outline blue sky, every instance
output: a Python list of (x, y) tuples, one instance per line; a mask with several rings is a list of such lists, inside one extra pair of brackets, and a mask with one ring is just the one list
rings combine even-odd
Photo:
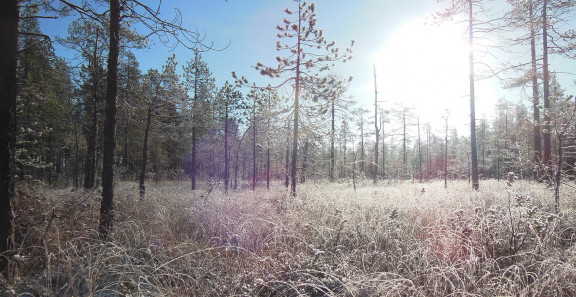
[[(441, 117), (446, 109), (450, 109), (453, 125), (465, 133), (469, 122), (468, 79), (468, 50), (465, 33), (466, 23), (445, 22), (440, 25), (430, 24), (429, 17), (445, 5), (433, 0), (361, 0), (353, 1), (331, 0), (316, 0), (317, 27), (323, 29), (327, 40), (334, 40), (337, 46), (343, 49), (348, 46), (351, 40), (355, 40), (354, 57), (351, 61), (334, 69), (335, 73), (354, 77), (348, 92), (367, 109), (372, 108), (374, 89), (373, 64), (377, 68), (379, 99), (385, 102), (381, 105), (388, 110), (400, 103), (413, 108), (422, 118), (421, 122), (430, 121), (435, 129), (443, 129)], [(203, 55), (220, 87), (227, 80), (233, 80), (231, 74), (232, 70), (260, 84), (274, 83), (261, 76), (251, 66), (261, 62), (266, 65), (275, 65), (276, 25), (281, 23), (285, 16), (284, 9), (295, 10), (296, 2), (289, 0), (163, 0), (160, 18), (172, 19), (175, 7), (182, 13), (184, 26), (206, 34), (205, 40), (214, 42), (214, 48), (228, 47), (222, 51), (207, 52)], [(192, 52), (182, 47), (171, 51), (156, 40), (149, 49), (134, 51), (143, 71), (152, 68), (160, 69), (167, 57), (175, 53), (181, 66), (192, 57)], [(491, 114), (497, 99), (506, 95), (510, 101), (518, 101), (521, 97), (518, 91), (503, 92), (497, 80), (477, 81), (477, 117)], [(66, 31), (63, 20), (53, 21), (47, 20), (44, 29), (63, 35)], [(480, 44), (476, 56), (479, 61), (492, 63), (489, 56), (481, 54), (482, 49)], [(557, 63), (558, 67), (574, 66), (570, 64)]]

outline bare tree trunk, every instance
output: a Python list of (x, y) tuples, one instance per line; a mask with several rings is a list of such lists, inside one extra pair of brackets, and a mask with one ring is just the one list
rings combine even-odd
[(190, 175), (191, 181), (191, 189), (194, 190), (196, 189), (196, 177), (197, 173), (196, 160), (196, 149), (197, 151), (196, 144), (196, 127), (194, 123), (193, 122), (192, 133), (192, 147), (191, 168), (191, 177)]
[(331, 131), (330, 138), (331, 136), (330, 143), (330, 157), (329, 172), (330, 182), (334, 182), (335, 178), (334, 174), (335, 168), (335, 99), (334, 97), (331, 103)]
[(563, 151), (562, 147), (564, 138), (562, 134), (558, 134), (560, 135), (557, 135), (558, 143), (557, 151), (558, 155), (557, 166), (555, 176), (555, 188), (554, 186), (555, 192), (555, 212), (558, 214), (559, 210), (560, 188), (562, 171), (563, 155)]
[(157, 136), (155, 143), (155, 165), (154, 163), (155, 169), (155, 184), (158, 185), (159, 181), (159, 169), (160, 171), (159, 164), (159, 157), (158, 142), (158, 138)]
[(267, 174), (266, 178), (267, 182), (267, 190), (271, 189), (270, 188), (270, 173), (271, 167), (270, 169), (271, 164), (270, 159), (270, 143), (268, 143), (267, 152)]
[(107, 71), (106, 113), (104, 128), (103, 159), (102, 184), (102, 196), (100, 212), (100, 219), (99, 230), (101, 234), (106, 235), (110, 232), (113, 226), (114, 212), (113, 196), (114, 198), (114, 162), (116, 117), (117, 111), (116, 100), (118, 92), (118, 61), (120, 46), (120, 0), (110, 0), (110, 21), (109, 28), (110, 36), (109, 38), (110, 42)]
[[(301, 74), (300, 70), (301, 56), (301, 42), (302, 38), (300, 35), (300, 30), (298, 30), (297, 52), (295, 84), (294, 116), (293, 123), (292, 157), (291, 164), (291, 195), (296, 198), (297, 172), (297, 152), (298, 148), (299, 126), (299, 106), (300, 84), (300, 78)], [(298, 28), (301, 28), (302, 17), (301, 14), (301, 5), (299, 5), (299, 9)]]
[(385, 129), (384, 127), (385, 123), (384, 114), (382, 114), (381, 117), (381, 121), (382, 141), (382, 174), (383, 178), (386, 178), (387, 176), (386, 165), (386, 155), (385, 136)]
[(87, 153), (85, 167), (84, 188), (89, 189), (94, 188), (95, 184), (96, 162), (96, 148), (98, 136), (98, 100), (95, 93), (93, 97), (92, 119), (88, 133), (86, 141), (87, 141)]
[(309, 140), (307, 137), (304, 144), (303, 153), (302, 170), (301, 175), (301, 179), (302, 183), (305, 183), (306, 181), (306, 173), (308, 156)]
[(531, 56), (531, 76), (532, 84), (533, 106), (533, 121), (534, 125), (533, 130), (534, 150), (534, 154), (533, 158), (534, 164), (539, 164), (542, 160), (542, 140), (540, 126), (540, 118), (538, 81), (536, 49), (535, 41), (536, 35), (534, 25), (534, 18), (533, 3), (531, 0), (529, 3), (529, 11), (531, 23), (530, 26), (530, 34)]
[[(10, 240), (12, 225), (12, 214), (11, 203), (14, 196), (14, 182), (13, 175), (14, 165), (16, 115), (17, 79), (18, 36), (19, 24), (19, 0), (6, 0), (0, 2), (0, 46), (0, 104), (3, 108), (0, 108), (0, 255), (7, 251), (10, 246)], [(5, 256), (0, 256), (0, 272), (6, 268), (7, 263)]]
[(403, 167), (402, 169), (403, 177), (402, 176), (403, 180), (406, 176), (407, 166), (407, 142), (406, 123), (406, 109), (403, 109), (403, 115), (402, 119), (403, 125)]
[(234, 182), (234, 187), (236, 190), (237, 186), (238, 179), (239, 163), (239, 158), (240, 160), (239, 154), (244, 138), (248, 131), (248, 128), (242, 135), (242, 136), (240, 139), (240, 141), (236, 150), (235, 157), (234, 176), (235, 177)]
[(254, 102), (253, 109), (253, 138), (252, 157), (253, 161), (252, 176), (252, 190), (254, 191), (256, 186), (257, 164), (256, 159), (257, 147), (256, 143), (257, 137), (257, 127), (256, 123), (255, 106), (256, 102)]
[(448, 162), (448, 119), (446, 118), (445, 137), (444, 157), (444, 185), (446, 189), (447, 187), (447, 182)]
[(92, 98), (93, 102), (92, 111), (92, 120), (89, 128), (87, 140), (87, 156), (85, 170), (84, 188), (89, 189), (94, 188), (95, 184), (96, 171), (97, 167), (96, 158), (96, 150), (99, 131), (98, 121), (99, 105), (99, 97), (98, 93), (100, 87), (98, 83), (100, 78), (98, 74), (100, 67), (97, 59), (98, 43), (98, 34), (96, 34), (94, 48), (90, 63), (91, 72), (90, 73), (92, 81)]
[(427, 181), (429, 181), (430, 177), (432, 174), (431, 169), (432, 171), (432, 162), (430, 146), (431, 145), (430, 141), (431, 131), (431, 127), (429, 121), (428, 123), (426, 132), (427, 134), (427, 177)]
[(474, 66), (473, 51), (473, 9), (472, 0), (469, 0), (469, 49), (470, 47), (469, 56), (469, 62), (470, 98), (470, 126), (471, 132), (470, 136), (471, 140), (471, 160), (472, 182), (472, 186), (475, 191), (479, 189), (478, 165), (477, 154), (476, 131), (475, 108)]
[(289, 157), (290, 153), (289, 146), (290, 148), (289, 130), (289, 126), (287, 129), (287, 133), (285, 157), (285, 187), (288, 188), (289, 188), (289, 180), (290, 164)]
[(420, 125), (419, 116), (418, 119), (417, 125), (418, 131), (418, 148), (419, 166), (419, 173), (420, 177), (419, 178), (419, 182), (421, 183), (423, 182), (423, 178), (422, 161), (421, 142), (420, 131)]
[(267, 130), (266, 134), (267, 140), (267, 153), (266, 170), (267, 190), (271, 189), (270, 188), (270, 173), (271, 169), (270, 154), (270, 148), (271, 144), (270, 137), (269, 132), (270, 134), (271, 110), (271, 95), (269, 92), (268, 101), (268, 105), (267, 112), (268, 110), (267, 119)]
[(145, 196), (145, 183), (146, 171), (148, 155), (148, 146), (149, 132), (151, 124), (152, 112), (152, 107), (148, 107), (147, 118), (144, 136), (142, 152), (142, 158), (141, 169), (139, 177), (139, 189), (140, 197), (142, 200)]
[(228, 120), (229, 122), (228, 113), (228, 102), (226, 102), (225, 109), (225, 119), (224, 140), (224, 158), (225, 166), (224, 171), (225, 189), (225, 193), (228, 193), (229, 185), (230, 172), (229, 167), (229, 153), (228, 138), (229, 130), (228, 132), (229, 125)]
[(550, 117), (549, 113), (550, 109), (550, 85), (549, 81), (550, 77), (548, 63), (548, 42), (547, 29), (548, 25), (547, 18), (547, 8), (548, 0), (544, 0), (543, 3), (542, 13), (543, 41), (543, 55), (542, 59), (543, 63), (543, 94), (544, 108), (546, 112), (544, 112), (543, 137), (544, 154), (543, 155), (543, 165), (547, 168), (544, 173), (547, 175), (546, 179), (550, 179), (552, 174), (551, 157), (551, 152), (552, 148), (551, 143), (551, 132)]
[(377, 98), (378, 90), (377, 92), (376, 70), (374, 65), (374, 87), (375, 91), (374, 104), (374, 118), (375, 136), (376, 140), (375, 141), (375, 150), (374, 157), (375, 155), (374, 170), (374, 182), (372, 182), (376, 185), (377, 184), (378, 176), (378, 167), (379, 159), (378, 161), (379, 153), (379, 137), (378, 116), (378, 103)]
[(364, 120), (362, 114), (361, 116), (360, 126), (361, 140), (361, 155), (360, 157), (361, 161), (360, 168), (361, 172), (364, 172), (364, 154), (365, 156), (364, 147), (364, 133), (363, 128)]

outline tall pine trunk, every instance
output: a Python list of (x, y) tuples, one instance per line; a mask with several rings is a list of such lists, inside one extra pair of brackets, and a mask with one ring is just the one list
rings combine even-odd
[(255, 108), (256, 102), (254, 101), (252, 113), (253, 113), (253, 129), (252, 150), (252, 161), (253, 165), (252, 172), (252, 190), (254, 191), (255, 190), (257, 179), (256, 181), (257, 167), (256, 157), (257, 149), (256, 141), (257, 139), (257, 128), (256, 121)]
[(99, 131), (98, 121), (99, 101), (99, 89), (100, 87), (98, 83), (100, 78), (99, 75), (100, 66), (97, 59), (98, 43), (98, 34), (95, 37), (95, 44), (90, 63), (90, 73), (92, 81), (92, 99), (93, 101), (91, 115), (92, 116), (88, 134), (86, 139), (87, 145), (87, 152), (85, 170), (84, 188), (89, 189), (94, 188), (95, 184), (96, 170), (96, 150)]
[(374, 170), (374, 180), (373, 182), (376, 186), (378, 177), (379, 149), (379, 137), (378, 116), (378, 103), (377, 98), (378, 90), (377, 92), (376, 70), (374, 65), (374, 90), (375, 94), (374, 101), (374, 116), (375, 138), (375, 150), (374, 157), (375, 155)]
[(143, 143), (142, 154), (142, 158), (141, 169), (139, 177), (139, 191), (140, 197), (142, 200), (145, 196), (145, 181), (147, 164), (148, 156), (148, 147), (149, 133), (150, 129), (153, 110), (149, 106), (147, 114), (147, 118), (144, 137)]
[(95, 184), (96, 166), (96, 148), (98, 136), (98, 102), (97, 95), (93, 94), (94, 96), (93, 100), (92, 113), (92, 117), (86, 140), (87, 144), (87, 152), (85, 166), (84, 171), (84, 188), (89, 189), (94, 188)]
[(191, 168), (191, 189), (194, 190), (196, 189), (196, 177), (197, 173), (196, 160), (196, 149), (197, 151), (196, 144), (196, 128), (195, 124), (193, 124), (192, 131), (192, 147)]
[(288, 188), (289, 188), (290, 176), (289, 171), (290, 173), (290, 158), (289, 160), (290, 152), (290, 136), (289, 127), (287, 127), (286, 138), (286, 142), (285, 161), (285, 187)]
[(103, 156), (102, 187), (102, 196), (100, 212), (100, 219), (99, 230), (101, 234), (106, 235), (110, 232), (113, 226), (114, 212), (114, 205), (113, 201), (114, 193), (114, 165), (116, 117), (117, 111), (116, 100), (118, 92), (118, 62), (120, 46), (120, 0), (110, 0), (110, 10), (109, 39), (110, 45), (107, 66), (107, 79), (106, 102), (106, 107), (104, 127)]
[[(18, 35), (19, 25), (19, 8), (17, 0), (5, 0), (0, 2), (0, 104), (3, 108), (0, 108), (0, 255), (10, 248), (10, 240), (12, 216), (11, 204), (14, 193), (14, 185), (13, 174), (14, 166), (15, 130), (16, 118), (17, 76)], [(6, 258), (0, 256), (0, 272), (6, 268)]]
[(532, 84), (533, 106), (533, 121), (534, 125), (533, 130), (534, 152), (533, 160), (535, 164), (539, 164), (542, 160), (542, 143), (540, 125), (540, 119), (538, 79), (537, 67), (536, 46), (535, 44), (536, 34), (534, 26), (534, 18), (533, 3), (531, 0), (529, 4), (530, 24), (530, 34), (531, 56), (531, 76)]
[(230, 172), (229, 167), (229, 153), (228, 138), (229, 130), (228, 132), (229, 126), (228, 109), (229, 107), (227, 102), (225, 106), (225, 118), (224, 139), (224, 167), (225, 165), (224, 172), (225, 188), (225, 192), (228, 193), (229, 185)]
[(335, 178), (334, 174), (335, 166), (335, 102), (335, 98), (333, 99), (331, 103), (331, 137), (330, 142), (331, 140), (330, 147), (330, 166), (329, 170), (330, 182), (334, 182)]
[[(547, 8), (548, 0), (543, 0), (542, 17), (542, 23), (543, 31), (542, 35), (543, 39), (543, 55), (542, 59), (543, 65), (543, 98), (545, 111), (550, 111), (550, 91), (548, 59), (548, 43), (547, 28), (548, 24), (547, 17)], [(547, 179), (552, 177), (551, 149), (552, 151), (551, 142), (551, 129), (549, 112), (544, 112), (543, 138), (544, 152), (542, 160), (546, 169)]]
[(471, 141), (471, 168), (472, 186), (474, 190), (478, 190), (479, 188), (478, 163), (477, 156), (476, 128), (475, 109), (475, 102), (474, 69), (473, 46), (473, 8), (472, 1), (474, 0), (469, 0), (469, 72), (470, 94), (470, 127), (471, 131), (470, 135)]

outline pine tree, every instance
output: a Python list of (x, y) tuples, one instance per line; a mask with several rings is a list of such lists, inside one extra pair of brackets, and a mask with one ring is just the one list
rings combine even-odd
[(311, 3), (295, 0), (298, 7), (296, 12), (286, 9), (287, 18), (283, 19), (283, 24), (275, 26), (279, 32), (276, 36), (281, 40), (277, 40), (276, 49), (286, 53), (285, 57), (277, 56), (277, 66), (268, 67), (259, 62), (254, 67), (263, 75), (273, 78), (287, 78), (277, 86), (293, 83), (294, 89), (292, 153), (290, 178), (291, 182), (291, 195), (296, 196), (298, 143), (299, 139), (300, 103), (300, 98), (302, 90), (310, 87), (318, 82), (318, 73), (329, 69), (337, 61), (346, 61), (351, 58), (351, 52), (349, 48), (342, 52), (334, 46), (336, 42), (326, 42), (321, 29), (316, 29), (316, 22), (315, 3)]
[(190, 164), (190, 169), (191, 189), (196, 190), (196, 181), (198, 173), (197, 164), (197, 150), (199, 136), (204, 132), (207, 120), (206, 115), (207, 102), (213, 97), (214, 84), (214, 80), (206, 62), (203, 61), (199, 51), (195, 48), (194, 53), (194, 58), (187, 62), (184, 68), (185, 84), (192, 93), (192, 102), (189, 104), (190, 108), (189, 112), (191, 121), (192, 144), (192, 148)]

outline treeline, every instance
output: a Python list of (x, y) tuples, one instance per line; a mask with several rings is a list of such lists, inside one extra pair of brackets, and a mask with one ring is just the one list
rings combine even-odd
[[(136, 56), (131, 53), (130, 47), (143, 41), (127, 32), (125, 44), (120, 52), (118, 78), (118, 110), (116, 134), (116, 171), (122, 179), (139, 181), (144, 196), (146, 179), (159, 180), (190, 179), (192, 189), (197, 188), (197, 181), (220, 180), (228, 190), (243, 183), (269, 185), (271, 179), (284, 181), (291, 174), (294, 105), (292, 96), (273, 86), (263, 87), (230, 81), (218, 87), (200, 49), (191, 50), (190, 59), (179, 63), (178, 57), (168, 57), (162, 69), (141, 70)], [(79, 64), (73, 67), (61, 57), (56, 56), (49, 40), (43, 34), (36, 18), (37, 6), (29, 5), (22, 10), (21, 30), (28, 33), (21, 36), (19, 44), (16, 154), (17, 178), (42, 180), (49, 184), (91, 188), (99, 185), (102, 171), (102, 152), (106, 81), (106, 61), (109, 44), (106, 27), (100, 22), (82, 18), (71, 23), (68, 36), (57, 42), (77, 52)], [(470, 178), (470, 137), (457, 135), (446, 113), (444, 127), (433, 127), (428, 123), (420, 123), (418, 116), (408, 107), (396, 106), (389, 110), (367, 111), (354, 106), (353, 97), (347, 94), (347, 79), (324, 73), (323, 79), (301, 89), (298, 154), (297, 173), (301, 181), (311, 178), (347, 179), (354, 176), (387, 179)], [(567, 117), (571, 103), (552, 74), (548, 108), (532, 98), (533, 110), (521, 100), (500, 99), (494, 114), (477, 122), (479, 172), (483, 178), (501, 178), (511, 171), (525, 177), (537, 178), (541, 146), (535, 130), (542, 126), (539, 114)], [(542, 9), (543, 2), (514, 3), (506, 21), (522, 26), (518, 13), (527, 9)], [(509, 78), (511, 87), (528, 86), (531, 82), (528, 68), (520, 78)], [(507, 65), (502, 72), (521, 72), (525, 70), (518, 65)], [(548, 5), (559, 11), (570, 8), (567, 4)], [(568, 150), (564, 157), (572, 158), (572, 145), (564, 144)], [(551, 152), (558, 152), (558, 141), (551, 141)], [(527, 27), (534, 29), (538, 20)], [(542, 71), (536, 69), (537, 81)], [(539, 129), (545, 134), (552, 129)], [(567, 159), (568, 168), (574, 163)]]

